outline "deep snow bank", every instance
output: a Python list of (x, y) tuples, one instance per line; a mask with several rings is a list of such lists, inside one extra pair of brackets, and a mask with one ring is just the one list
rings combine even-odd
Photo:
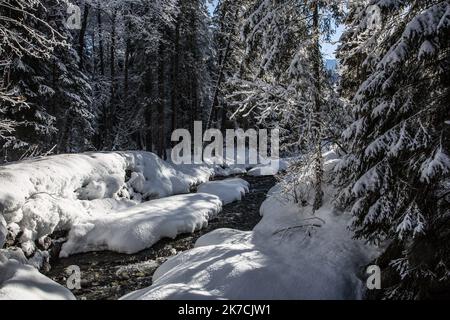
[(41, 274), (33, 267), (13, 259), (9, 260), (0, 253), (0, 300), (75, 300), (74, 296), (69, 290)]
[[(324, 208), (314, 217), (303, 216), (297, 208), (279, 203), (275, 198), (269, 198), (261, 209), (265, 217), (252, 233), (225, 229), (214, 231), (199, 239), (195, 249), (181, 254), (169, 260), (155, 272), (153, 286), (127, 295), (123, 299), (314, 299), (358, 299), (362, 297), (363, 283), (358, 277), (362, 267), (370, 261), (375, 251), (352, 239), (350, 233), (347, 229), (349, 217), (345, 215), (339, 215), (328, 208)], [(322, 226), (287, 230), (289, 228), (315, 223)]]
[(65, 257), (71, 254), (92, 251), (108, 250), (130, 254), (137, 252), (150, 247), (163, 238), (173, 238), (182, 233), (192, 233), (205, 227), (210, 219), (221, 211), (221, 201), (217, 196), (199, 193), (195, 194), (181, 195), (150, 201), (128, 209), (74, 225), (70, 232), (68, 241), (62, 247), (61, 256)]
[(34, 241), (59, 230), (68, 230), (73, 224), (83, 220), (133, 206), (142, 201), (189, 192), (189, 177), (179, 172), (152, 153), (142, 152), (112, 152), (108, 153), (95, 153), (60, 155), (8, 164), (0, 167), (0, 212), (5, 219), (12, 235), (21, 234), (22, 249), (29, 255), (34, 252)]
[(220, 181), (216, 181), (208, 182), (201, 184), (198, 188), (198, 192), (201, 193), (211, 194), (219, 197), (223, 204), (224, 205), (237, 201), (241, 201), (243, 196), (249, 192), (249, 183), (243, 179), (237, 178), (232, 179), (228, 179)]
[[(348, 227), (351, 222), (350, 214), (335, 211), (331, 203), (332, 188), (326, 188), (326, 201), (321, 210), (312, 215), (311, 207), (302, 208), (287, 201), (280, 186), (276, 186), (261, 208), (262, 220), (251, 233), (225, 229), (213, 231), (198, 240), (195, 249), (180, 254), (170, 259), (157, 270), (153, 278), (154, 282), (152, 286), (126, 295), (123, 299), (315, 299), (358, 299), (362, 297), (363, 283), (357, 276), (364, 275), (361, 269), (377, 255), (376, 249), (352, 238), (352, 234)], [(330, 170), (335, 160), (328, 153), (326, 169)]]

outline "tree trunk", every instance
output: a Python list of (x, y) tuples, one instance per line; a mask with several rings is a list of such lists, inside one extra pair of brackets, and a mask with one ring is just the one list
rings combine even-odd
[(166, 141), (165, 136), (165, 82), (164, 65), (165, 61), (164, 57), (165, 51), (163, 40), (161, 40), (159, 46), (158, 54), (159, 58), (158, 75), (158, 91), (159, 95), (158, 108), (158, 113), (159, 117), (158, 121), (159, 123), (158, 138), (158, 155), (163, 159), (165, 159), (165, 152), (166, 148), (165, 141)]
[(104, 49), (103, 32), (102, 18), (101, 14), (100, 3), (97, 8), (97, 18), (99, 37), (99, 44), (100, 72), (102, 76), (103, 78), (105, 74)]
[(87, 2), (84, 7), (84, 11), (83, 16), (82, 23), (79, 35), (79, 45), (78, 49), (79, 61), (79, 69), (82, 70), (84, 66), (84, 56), (85, 36), (87, 28), (87, 24), (90, 10), (90, 6)]
[[(220, 91), (220, 87), (222, 83), (224, 75), (225, 68), (231, 49), (231, 45), (234, 33), (234, 28), (230, 28), (228, 36), (227, 43), (224, 54), (220, 57), (219, 62), (219, 70), (218, 79), (215, 88), (211, 107), (207, 122), (207, 128), (211, 127), (213, 116), (215, 113), (217, 116), (217, 110), (215, 110), (218, 104), (218, 100)], [(237, 9), (234, 16), (235, 22), (238, 17), (239, 10)]]
[(321, 69), (322, 59), (320, 47), (320, 27), (319, 6), (317, 1), (313, 1), (312, 7), (313, 13), (313, 51), (314, 91), (314, 98), (313, 123), (312, 127), (314, 140), (314, 161), (315, 183), (315, 190), (314, 211), (317, 211), (323, 205), (323, 196), (324, 194), (322, 190), (323, 174), (323, 164), (321, 143), (322, 133), (321, 104)]
[(111, 84), (110, 89), (110, 107), (108, 111), (108, 115), (107, 117), (108, 121), (107, 128), (106, 132), (108, 133), (107, 140), (111, 145), (113, 141), (109, 141), (110, 135), (112, 133), (115, 111), (116, 82), (115, 64), (116, 62), (115, 58), (116, 50), (116, 25), (117, 11), (118, 10), (114, 9), (111, 19), (111, 33), (110, 56), (110, 80)]
[(180, 42), (180, 23), (181, 22), (177, 21), (175, 32), (175, 50), (173, 58), (172, 75), (172, 95), (171, 100), (172, 106), (171, 104), (172, 114), (172, 130), (176, 130), (178, 127), (178, 115), (179, 83), (178, 78), (179, 80), (179, 68)]
[(130, 48), (129, 29), (129, 25), (126, 29), (126, 40), (124, 58), (124, 83), (123, 81), (124, 89), (124, 96), (123, 101), (124, 107), (126, 107), (128, 103), (129, 85), (129, 66)]
[[(145, 72), (144, 93), (143, 93), (146, 97), (144, 114), (145, 122), (145, 134), (144, 132), (145, 140), (145, 150), (153, 153), (153, 132), (152, 128), (153, 122), (153, 106), (151, 102), (153, 95), (152, 96), (153, 88), (153, 71), (151, 66), (148, 66), (146, 73)], [(152, 57), (149, 57), (148, 61), (153, 61)]]

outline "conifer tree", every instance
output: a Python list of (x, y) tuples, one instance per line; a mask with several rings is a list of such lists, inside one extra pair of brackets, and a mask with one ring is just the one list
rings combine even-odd
[(349, 151), (338, 168), (338, 180), (342, 187), (340, 197), (341, 203), (352, 208), (356, 236), (374, 241), (389, 240), (390, 246), (378, 262), (382, 265), (385, 274), (383, 297), (388, 298), (417, 299), (439, 297), (450, 285), (449, 216), (449, 198), (448, 189), (450, 167), (449, 150), (449, 126), (445, 121), (449, 118), (450, 18), (450, 3), (446, 1), (400, 1), (366, 1), (362, 3), (354, 3), (349, 15), (340, 53), (342, 64), (342, 93), (351, 100), (355, 121), (345, 132), (343, 136)]

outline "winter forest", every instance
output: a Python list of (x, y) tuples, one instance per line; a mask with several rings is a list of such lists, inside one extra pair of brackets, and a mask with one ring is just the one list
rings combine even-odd
[[(162, 299), (301, 300), (450, 300), (450, 0), (0, 0), (0, 300), (158, 300)], [(199, 146), (184, 136), (182, 156), (200, 157), (201, 163), (179, 163), (173, 156), (183, 132), (202, 139)], [(228, 143), (240, 140), (250, 143), (230, 149), (218, 141), (225, 135)], [(260, 139), (252, 145), (252, 132)]]

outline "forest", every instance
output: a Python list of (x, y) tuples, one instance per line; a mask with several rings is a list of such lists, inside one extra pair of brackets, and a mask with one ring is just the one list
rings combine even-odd
[[(419, 300), (450, 299), (450, 0), (0, 0), (0, 271), (0, 299), (118, 299), (370, 299)], [(170, 154), (175, 146), (172, 133), (179, 128), (194, 133), (199, 121), (203, 130), (273, 130), (279, 131), (279, 168), (256, 163), (247, 165), (206, 163), (192, 165), (175, 163)], [(95, 279), (92, 252), (114, 251), (116, 264), (101, 270), (103, 280)], [(65, 269), (82, 264), (85, 258), (90, 270), (81, 268), (81, 282), (73, 287), (66, 285)], [(26, 290), (37, 279), (55, 287), (50, 292), (41, 287), (36, 297)], [(366, 270), (371, 265), (380, 274), (371, 288)], [(26, 286), (15, 286), (18, 269), (27, 274)], [(331, 58), (324, 55), (324, 46), (331, 43), (335, 49)]]

